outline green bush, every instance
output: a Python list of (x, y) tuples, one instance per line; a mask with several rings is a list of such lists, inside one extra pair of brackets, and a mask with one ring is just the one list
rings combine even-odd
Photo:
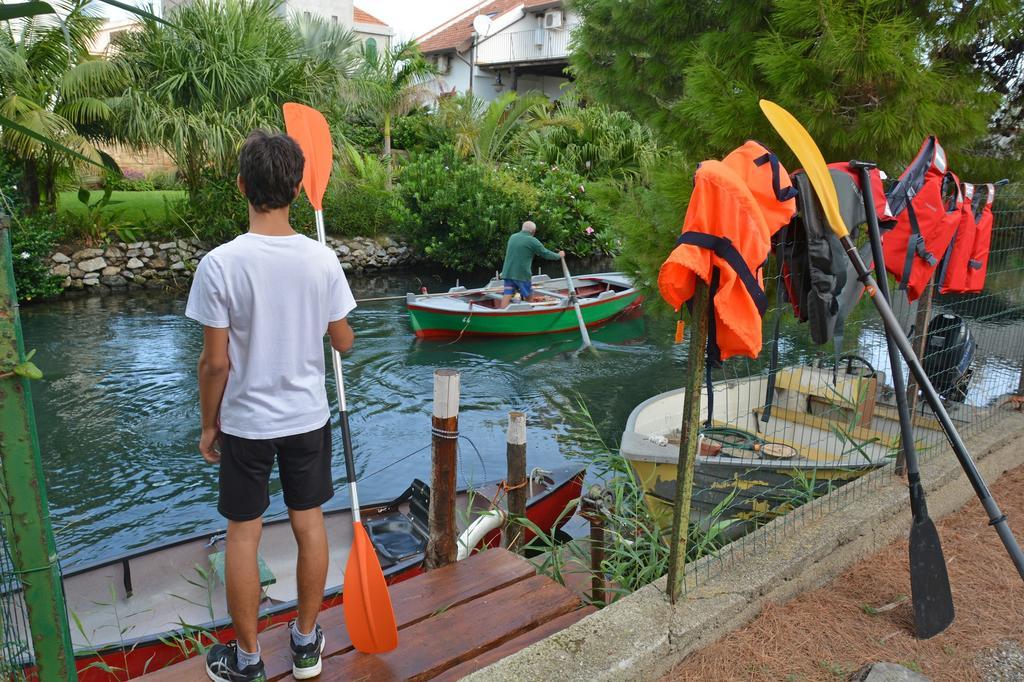
[(471, 269), (500, 266), (507, 238), (526, 220), (534, 220), (539, 226), (539, 238), (553, 250), (560, 248), (580, 256), (590, 255), (604, 248), (603, 226), (579, 176), (574, 173), (539, 167), (529, 172), (518, 166), (505, 164), (497, 168), (460, 158), (451, 146), (436, 151), (414, 155), (399, 177), (400, 193), (409, 211), (405, 225), (405, 235), (428, 256), (440, 264), (455, 269)]
[(420, 109), (409, 114), (395, 119), (392, 129), (392, 148), (410, 151), (424, 151), (438, 148), (451, 142), (451, 135), (440, 124), (436, 115), (428, 110)]
[(380, 153), (383, 145), (383, 135), (381, 131), (375, 124), (361, 120), (345, 117), (331, 121), (331, 130), (349, 142), (362, 151), (367, 152)]
[(56, 216), (51, 214), (42, 214), (30, 217), (16, 217), (10, 230), (13, 265), (19, 301), (28, 301), (55, 296), (62, 292), (62, 277), (50, 275), (51, 256), (54, 250), (55, 244), (62, 236)]
[(156, 190), (155, 184), (150, 180), (141, 175), (141, 173), (126, 171), (123, 177), (111, 177), (105, 183), (105, 187), (109, 187), (112, 191), (152, 191)]
[(177, 190), (184, 189), (184, 184), (178, 177), (176, 171), (154, 171), (146, 175), (146, 180), (151, 183), (155, 190)]
[(324, 200), (325, 222), (328, 233), (337, 236), (371, 236), (394, 233), (408, 221), (408, 211), (397, 193), (369, 183), (349, 178), (332, 179)]

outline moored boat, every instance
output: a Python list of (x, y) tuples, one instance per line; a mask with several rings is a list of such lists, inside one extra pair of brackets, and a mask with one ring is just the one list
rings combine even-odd
[[(895, 407), (884, 403), (883, 377), (872, 368), (849, 367), (834, 376), (831, 368), (796, 366), (778, 370), (769, 419), (764, 421), (768, 377), (763, 375), (715, 383), (711, 427), (702, 427), (702, 442), (695, 466), (691, 518), (706, 529), (721, 520), (732, 520), (727, 535), (738, 536), (755, 525), (890, 461), (897, 451), (899, 431)], [(679, 389), (659, 394), (638, 405), (629, 416), (619, 450), (631, 464), (645, 492), (646, 503), (661, 526), (670, 525), (676, 485), (680, 424), (682, 419), (684, 391)], [(942, 436), (922, 415), (915, 423), (920, 446), (931, 444)], [(702, 390), (701, 415), (707, 415), (707, 389)]]
[[(227, 613), (222, 573), (225, 533), (221, 530), (138, 551), (64, 573), (66, 604), (73, 621), (72, 636), (76, 652), (76, 666), (81, 680), (129, 679), (160, 668), (195, 653), (195, 640), (201, 639), (208, 645), (213, 637), (223, 642), (235, 636)], [(428, 486), (416, 480), (405, 493), (390, 502), (361, 506), (362, 520), (378, 553), (387, 582), (395, 583), (420, 574), (427, 537)], [(297, 592), (295, 569), (296, 548), (287, 517), (265, 522), (260, 546), (261, 580), (265, 588), (260, 609), (260, 629), (288, 621), (296, 616)], [(585, 469), (567, 466), (553, 471), (534, 470), (529, 477), (528, 519), (542, 529), (557, 529), (567, 520), (566, 507), (580, 495)], [(324, 512), (330, 548), (330, 571), (322, 608), (335, 606), (343, 602), (342, 568), (346, 564), (351, 543), (351, 511), (347, 508)], [(501, 497), (498, 482), (459, 491), (457, 502), (459, 526), (491, 509), (491, 501)], [(473, 535), (475, 548), (498, 543), (501, 529), (486, 529)]]
[[(454, 287), (445, 294), (407, 294), (407, 307), (414, 332), (420, 338), (442, 338), (466, 336), (516, 336), (564, 332), (578, 329), (578, 323), (565, 278), (552, 279), (545, 274), (532, 277), (533, 295), (530, 301), (513, 302), (505, 308), (500, 307), (503, 280), (494, 279), (485, 287), (477, 289)], [(588, 328), (603, 324), (642, 302), (642, 297), (628, 276), (618, 272), (583, 275), (572, 278), (585, 324)]]

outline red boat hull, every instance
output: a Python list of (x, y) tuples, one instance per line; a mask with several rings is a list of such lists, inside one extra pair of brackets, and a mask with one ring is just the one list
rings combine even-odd
[[(80, 652), (76, 655), (76, 666), (81, 682), (93, 682), (131, 679), (160, 669), (196, 654), (194, 646), (180, 639), (180, 633), (167, 633), (162, 636), (129, 643), (124, 647), (111, 647), (100, 651)], [(585, 471), (582, 470), (528, 505), (527, 518), (541, 528), (558, 528), (572, 515), (562, 513), (571, 501), (580, 497)], [(422, 556), (385, 569), (385, 578), (389, 584), (401, 582), (422, 573)], [(262, 617), (259, 624), (260, 631), (278, 623), (286, 623), (296, 617), (296, 607), (292, 605)], [(210, 629), (209, 634), (203, 634), (203, 641), (207, 646), (215, 640), (225, 642), (235, 638), (234, 629), (229, 622)], [(343, 592), (337, 590), (325, 594), (321, 610), (340, 605), (343, 601)], [(500, 531), (486, 536), (484, 544), (495, 547), (500, 540)], [(526, 531), (525, 542), (533, 537), (532, 532)]]

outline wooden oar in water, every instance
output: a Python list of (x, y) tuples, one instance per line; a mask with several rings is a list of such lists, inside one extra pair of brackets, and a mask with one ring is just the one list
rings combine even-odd
[(573, 304), (583, 342), (580, 350), (587, 348), (593, 348), (586, 325), (585, 324), (578, 299), (565, 259), (562, 256), (561, 263), (565, 279), (570, 302)]
[[(393, 650), (398, 644), (397, 626), (387, 586), (377, 554), (361, 522), (355, 470), (340, 354), (332, 347), (332, 358), (338, 396), (345, 462), (350, 488), (353, 525), (353, 541), (345, 570), (343, 607), (346, 627), (353, 646), (363, 653), (382, 653)], [(332, 166), (333, 150), (328, 124), (320, 112), (301, 104), (287, 103), (283, 108), (287, 133), (298, 143), (305, 157), (305, 164), (302, 185), (315, 211), (318, 240), (326, 245), (322, 201)]]
[[(786, 110), (770, 101), (760, 100), (760, 106), (767, 118), (801, 163), (823, 208), (830, 227), (841, 243), (880, 315), (889, 337), (898, 348), (946, 436), (1019, 574), (1024, 580), (1024, 556), (1003, 514), (987, 486), (898, 321), (885, 298), (877, 295), (877, 284), (866, 266), (850, 236), (839, 210), (837, 194), (821, 152), (805, 128)], [(942, 577), (945, 573), (945, 562), (936, 528), (927, 514), (921, 480), (911, 480), (908, 474), (912, 509), (914, 517), (910, 535), (910, 568), (916, 627), (922, 637), (934, 635), (948, 627), (953, 617), (952, 597), (942, 593)], [(908, 473), (912, 463), (908, 455)]]

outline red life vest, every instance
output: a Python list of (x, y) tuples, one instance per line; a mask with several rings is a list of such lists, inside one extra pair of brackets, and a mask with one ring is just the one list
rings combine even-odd
[(946, 251), (960, 221), (961, 199), (956, 176), (948, 170), (945, 152), (934, 136), (929, 136), (924, 142), (918, 154), (901, 176), (897, 184), (888, 194), (889, 205), (896, 220), (895, 226), (883, 236), (883, 251), (887, 269), (900, 283), (900, 289), (906, 290), (909, 301), (916, 300), (921, 294)]
[[(869, 172), (871, 185), (870, 191), (875, 203), (876, 216), (882, 229), (887, 229), (893, 225), (895, 221), (894, 215), (885, 192), (884, 181), (887, 176), (879, 168), (871, 168)], [(835, 162), (827, 165), (830, 170), (838, 170), (850, 176), (862, 193), (866, 190), (861, 185), (860, 172), (851, 167), (849, 162)], [(855, 227), (850, 224), (850, 228)]]
[(996, 187), (992, 184), (986, 184), (987, 194), (985, 201), (980, 207), (980, 212), (976, 207), (974, 214), (976, 221), (976, 228), (973, 247), (968, 265), (968, 271), (965, 292), (972, 293), (983, 291), (989, 256), (994, 219), (992, 208)]
[(952, 241), (943, 260), (937, 279), (941, 293), (963, 293), (967, 291), (968, 281), (969, 263), (973, 253), (977, 229), (973, 200), (975, 187), (967, 183), (963, 183), (961, 218)]
[(762, 317), (767, 307), (761, 270), (771, 246), (771, 236), (790, 220), (796, 211), (795, 193), (787, 173), (773, 154), (757, 142), (749, 141), (721, 161), (712, 160), (701, 163), (696, 171), (693, 191), (677, 245), (661, 267), (657, 281), (662, 296), (676, 311), (692, 297), (697, 277), (710, 286), (712, 315), (709, 326), (708, 355), (709, 367), (737, 354), (756, 358), (762, 347)]

